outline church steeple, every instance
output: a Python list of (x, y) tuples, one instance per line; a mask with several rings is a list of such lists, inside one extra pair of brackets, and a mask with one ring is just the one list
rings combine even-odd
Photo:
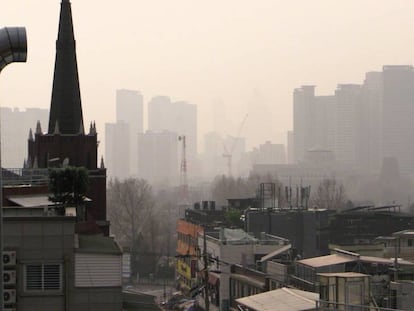
[[(69, 0), (62, 0), (61, 5), (58, 36), (56, 43), (56, 53), (53, 84), (49, 121), (48, 134), (55, 134), (55, 126), (59, 123), (59, 132), (62, 134), (77, 134), (83, 131), (83, 119), (79, 83), (76, 52), (76, 47), (73, 28), (71, 6)], [(79, 130), (82, 126), (82, 131)]]

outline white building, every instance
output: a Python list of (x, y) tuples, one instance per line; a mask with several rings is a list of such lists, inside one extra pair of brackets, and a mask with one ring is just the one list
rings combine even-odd
[(17, 108), (0, 107), (1, 116), (0, 120), (1, 124), (1, 144), (3, 157), (2, 158), (2, 166), (10, 168), (22, 168), (24, 160), (27, 156), (27, 139), (31, 128), (33, 133), (34, 133), (37, 121), (40, 121), (41, 124), (47, 124), (49, 116), (49, 110), (40, 108), (28, 108), (25, 110), (20, 110)]
[(414, 176), (414, 116), (414, 72), (412, 66), (383, 66), (383, 85), (382, 126), (382, 151), (383, 157), (393, 157), (398, 159), (401, 174), (405, 176)]
[[(230, 267), (231, 264), (238, 264), (247, 267), (256, 267), (256, 260), (264, 257), (269, 254), (278, 250), (286, 250), (290, 245), (288, 240), (263, 233), (260, 238), (256, 238), (240, 229), (231, 229), (223, 228), (219, 231), (213, 232), (206, 232), (205, 241), (207, 253), (211, 263), (209, 267), (210, 271), (220, 270), (220, 274), (214, 274), (220, 278), (220, 286), (219, 291), (220, 305), (228, 305), (230, 297), (229, 289)], [(198, 243), (199, 250), (204, 250), (204, 236), (199, 234)], [(210, 303), (210, 310), (221, 310), (220, 307)], [(203, 265), (203, 261), (199, 260), (199, 270)]]
[(167, 185), (171, 186), (178, 185), (180, 168), (178, 158), (178, 135), (174, 132), (165, 131), (161, 132), (156, 132), (148, 131), (145, 133), (138, 135), (138, 177), (146, 179), (150, 184)]
[(121, 89), (116, 91), (116, 122), (124, 122), (129, 125), (129, 169), (129, 174), (134, 176), (137, 172), (137, 147), (138, 133), (143, 133), (143, 98), (142, 94), (138, 91)]
[(293, 117), (293, 132), (294, 138), (289, 140), (293, 142), (294, 162), (301, 163), (304, 159), (306, 151), (316, 148), (322, 148), (328, 150), (332, 150), (334, 145), (334, 121), (335, 96), (315, 96), (315, 86), (303, 86), (294, 90), (293, 99), (294, 112)]
[(105, 123), (105, 156), (106, 166), (108, 171), (108, 175), (109, 179), (113, 178), (124, 179), (131, 175), (130, 164), (130, 129), (129, 124), (122, 121), (115, 123)]
[(334, 146), (335, 157), (341, 167), (347, 169), (355, 168), (360, 159), (359, 154), (360, 149), (358, 149), (360, 137), (362, 120), (361, 119), (361, 86), (354, 84), (339, 84), (335, 93), (336, 102), (335, 117), (335, 148)]
[(157, 132), (167, 131), (174, 132), (179, 136), (184, 135), (186, 136), (187, 151), (187, 157), (189, 168), (194, 167), (194, 162), (197, 156), (197, 106), (184, 101), (172, 102), (169, 97), (163, 96), (159, 96), (152, 98), (148, 104), (148, 131)]

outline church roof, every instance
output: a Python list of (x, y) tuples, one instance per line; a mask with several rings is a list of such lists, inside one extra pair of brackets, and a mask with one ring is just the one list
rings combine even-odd
[(71, 5), (68, 0), (62, 0), (61, 6), (58, 35), (56, 43), (56, 54), (51, 104), (49, 122), (48, 134), (54, 134), (56, 124), (58, 124), (60, 134), (83, 134), (83, 121), (81, 101), (76, 53), (76, 47), (73, 28)]

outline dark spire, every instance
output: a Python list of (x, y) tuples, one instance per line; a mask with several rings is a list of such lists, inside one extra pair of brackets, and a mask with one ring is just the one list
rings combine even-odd
[(59, 132), (63, 134), (78, 134), (81, 126), (83, 134), (83, 120), (80, 93), (75, 43), (72, 20), (71, 5), (68, 0), (62, 0), (61, 5), (58, 38), (56, 42), (56, 53), (54, 74), (51, 104), (49, 122), (48, 134), (55, 134), (55, 125), (59, 123)]
[(31, 128), (30, 128), (28, 140), (30, 141), (34, 141), (33, 133)]
[(42, 135), (43, 135), (41, 127), (41, 124), (39, 120), (38, 119), (36, 126), (36, 130), (35, 134)]

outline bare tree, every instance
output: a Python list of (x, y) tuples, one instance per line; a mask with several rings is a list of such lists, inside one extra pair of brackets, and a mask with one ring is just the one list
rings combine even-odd
[[(159, 232), (159, 227), (157, 221), (158, 215), (151, 186), (144, 179), (135, 179), (131, 178), (123, 181), (116, 179), (109, 182), (107, 197), (108, 199), (108, 213), (111, 224), (111, 230), (115, 235), (116, 239), (122, 244), (130, 247), (133, 256), (132, 261), (133, 265), (132, 268), (133, 272), (137, 272), (140, 260), (145, 254), (145, 257), (154, 256), (157, 252), (155, 248), (157, 236)], [(152, 262), (155, 268), (156, 259), (152, 258)]]
[(140, 233), (142, 233), (151, 215), (154, 204), (151, 186), (143, 179), (131, 179), (122, 180), (122, 182), (117, 179), (110, 181), (108, 189), (108, 212), (111, 223), (111, 228), (118, 240), (129, 244), (136, 240)]
[(340, 210), (344, 208), (346, 201), (346, 196), (344, 187), (342, 183), (338, 183), (335, 178), (326, 179), (322, 180), (318, 187), (315, 195), (312, 200), (313, 205), (321, 208), (333, 210)]

